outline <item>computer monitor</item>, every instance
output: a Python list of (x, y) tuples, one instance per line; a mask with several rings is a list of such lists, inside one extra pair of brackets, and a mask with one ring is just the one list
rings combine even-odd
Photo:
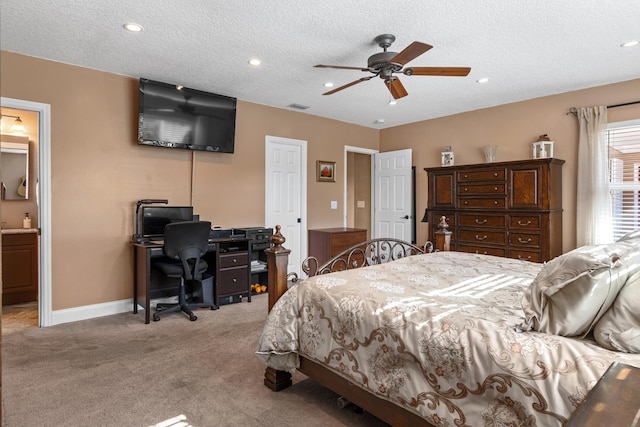
[(166, 224), (174, 222), (193, 221), (193, 206), (142, 206), (141, 213), (142, 236), (150, 238), (162, 238), (164, 235), (164, 231)]

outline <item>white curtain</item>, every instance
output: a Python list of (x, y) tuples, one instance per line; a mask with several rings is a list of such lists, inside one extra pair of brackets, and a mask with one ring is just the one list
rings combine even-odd
[(598, 106), (577, 109), (577, 116), (579, 123), (578, 170), (577, 178), (576, 235), (577, 246), (608, 243), (613, 241), (611, 203), (609, 184), (608, 144), (606, 139), (607, 119), (607, 110), (605, 106)]

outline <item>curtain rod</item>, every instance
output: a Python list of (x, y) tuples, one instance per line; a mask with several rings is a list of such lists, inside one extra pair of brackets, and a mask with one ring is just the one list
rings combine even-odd
[[(640, 101), (634, 101), (630, 102), (612, 105), (608, 105), (607, 108), (614, 108), (626, 106), (631, 105), (640, 104)], [(568, 115), (570, 114), (576, 116), (577, 114), (577, 108), (572, 106), (566, 114)]]

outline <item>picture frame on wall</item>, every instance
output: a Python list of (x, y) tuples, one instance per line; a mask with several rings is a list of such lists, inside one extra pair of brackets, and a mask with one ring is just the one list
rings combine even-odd
[(317, 160), (317, 182), (335, 182), (335, 168), (336, 162)]

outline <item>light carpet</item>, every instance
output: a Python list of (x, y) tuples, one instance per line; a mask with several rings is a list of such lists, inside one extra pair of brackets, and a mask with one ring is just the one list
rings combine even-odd
[(176, 313), (146, 325), (141, 314), (126, 313), (49, 327), (32, 329), (4, 336), (2, 343), (3, 426), (195, 426), (387, 426), (369, 413), (359, 414), (351, 408), (339, 409), (336, 400), (338, 396), (299, 373), (294, 374), (294, 386), (277, 393), (263, 386), (264, 365), (254, 354), (261, 329), (267, 315), (267, 294), (254, 296), (251, 303), (244, 302), (222, 306), (219, 310), (197, 310), (198, 321), (190, 322), (186, 316)]

